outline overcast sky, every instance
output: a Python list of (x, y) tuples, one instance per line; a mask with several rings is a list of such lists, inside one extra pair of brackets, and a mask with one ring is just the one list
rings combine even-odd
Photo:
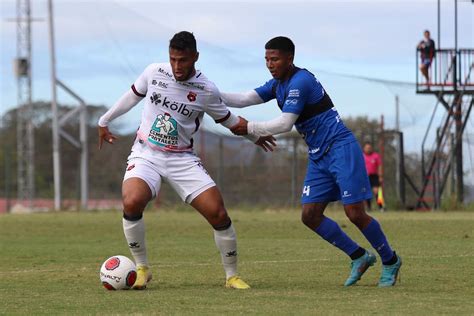
[[(397, 93), (401, 101), (401, 126), (406, 135), (406, 149), (418, 152), (435, 100), (434, 96), (417, 96), (413, 85), (384, 85), (349, 77), (362, 76), (414, 83), (416, 72), (415, 48), (425, 29), (431, 30), (433, 39), (437, 40), (437, 0), (295, 1), (122, 1), (118, 0), (88, 1), (54, 0), (57, 65), (57, 76), (89, 103), (111, 106), (149, 63), (167, 61), (167, 44), (174, 33), (183, 30), (193, 31), (198, 41), (200, 59), (197, 65), (222, 91), (246, 91), (258, 86), (271, 78), (264, 64), (264, 45), (267, 40), (280, 34), (292, 38), (296, 45), (296, 65), (311, 70), (320, 80), (343, 117), (363, 115), (378, 119), (383, 113), (388, 128), (394, 127), (394, 98)], [(0, 75), (1, 113), (16, 106), (16, 81), (13, 76), (12, 61), (16, 54), (16, 25), (4, 20), (16, 16), (15, 0), (0, 0), (1, 6), (1, 71)], [(33, 100), (51, 100), (47, 19), (47, 0), (33, 0), (32, 15), (45, 21), (33, 23)], [(474, 4), (460, 0), (458, 5), (459, 17), (458, 47), (474, 48), (473, 29)], [(442, 22), (441, 47), (454, 48), (454, 0), (442, 1)], [(253, 120), (271, 119), (279, 113), (275, 104), (271, 103), (248, 110), (235, 111)], [(140, 104), (125, 117), (131, 131), (138, 125)], [(59, 102), (75, 104), (73, 100), (60, 92)], [(473, 118), (467, 127), (470, 134), (474, 131)], [(212, 128), (212, 123), (206, 121), (207, 128)]]

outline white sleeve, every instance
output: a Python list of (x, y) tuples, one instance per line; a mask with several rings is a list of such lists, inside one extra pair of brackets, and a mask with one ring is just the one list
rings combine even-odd
[[(235, 115), (229, 111), (230, 114), (228, 119), (220, 123), (223, 125), (223, 126), (229, 129), (238, 124), (239, 120), (239, 118)], [(254, 143), (259, 139), (259, 136), (254, 135), (249, 133), (249, 134), (242, 136)]]
[(253, 134), (246, 134), (248, 135), (243, 135), (243, 137), (244, 137), (253, 143), (255, 143), (260, 137)]
[(147, 93), (148, 87), (148, 79), (153, 71), (157, 66), (157, 64), (150, 64), (135, 81), (131, 88), (136, 95), (140, 97), (145, 97)]
[(258, 136), (265, 136), (278, 134), (290, 131), (298, 118), (298, 115), (293, 113), (287, 113), (283, 112), (279, 117), (269, 121), (259, 122), (248, 122), (248, 133)]
[(239, 118), (235, 115), (229, 111), (229, 117), (224, 121), (220, 123), (220, 124), (229, 129), (234, 126), (239, 122)]
[(127, 112), (142, 100), (142, 97), (137, 96), (134, 91), (128, 90), (105, 114), (101, 116), (97, 124), (102, 127), (108, 126), (111, 121), (123, 114)]
[(251, 90), (251, 91), (240, 93), (227, 93), (221, 92), (221, 96), (224, 101), (229, 107), (240, 108), (246, 107), (252, 105), (264, 103), (264, 101), (263, 101), (255, 90)]
[(210, 88), (211, 90), (206, 103), (205, 112), (212, 117), (217, 124), (222, 124), (225, 126), (224, 122), (228, 120), (231, 116), (231, 113), (223, 101), (217, 88), (213, 84)]

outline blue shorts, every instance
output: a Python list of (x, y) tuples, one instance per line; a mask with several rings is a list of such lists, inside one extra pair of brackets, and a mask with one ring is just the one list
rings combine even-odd
[(372, 192), (366, 169), (362, 151), (358, 143), (355, 141), (331, 149), (323, 156), (316, 161), (309, 160), (301, 200), (301, 204), (328, 202), (341, 200), (344, 205), (351, 204), (370, 199), (372, 198)]

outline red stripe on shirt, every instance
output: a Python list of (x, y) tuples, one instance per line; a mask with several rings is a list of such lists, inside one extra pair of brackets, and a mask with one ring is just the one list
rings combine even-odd
[(221, 123), (225, 121), (230, 117), (231, 113), (230, 111), (229, 111), (226, 116), (220, 119), (216, 120), (215, 119), (215, 123)]
[(138, 96), (141, 97), (145, 97), (146, 95), (147, 94), (143, 94), (137, 91), (134, 85), (135, 84), (132, 84), (131, 88), (134, 93)]

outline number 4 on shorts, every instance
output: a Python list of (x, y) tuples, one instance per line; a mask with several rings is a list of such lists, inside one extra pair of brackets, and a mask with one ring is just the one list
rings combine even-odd
[(302, 195), (304, 195), (309, 196), (310, 192), (310, 186), (308, 185), (309, 186), (305, 186), (303, 187), (303, 191)]

